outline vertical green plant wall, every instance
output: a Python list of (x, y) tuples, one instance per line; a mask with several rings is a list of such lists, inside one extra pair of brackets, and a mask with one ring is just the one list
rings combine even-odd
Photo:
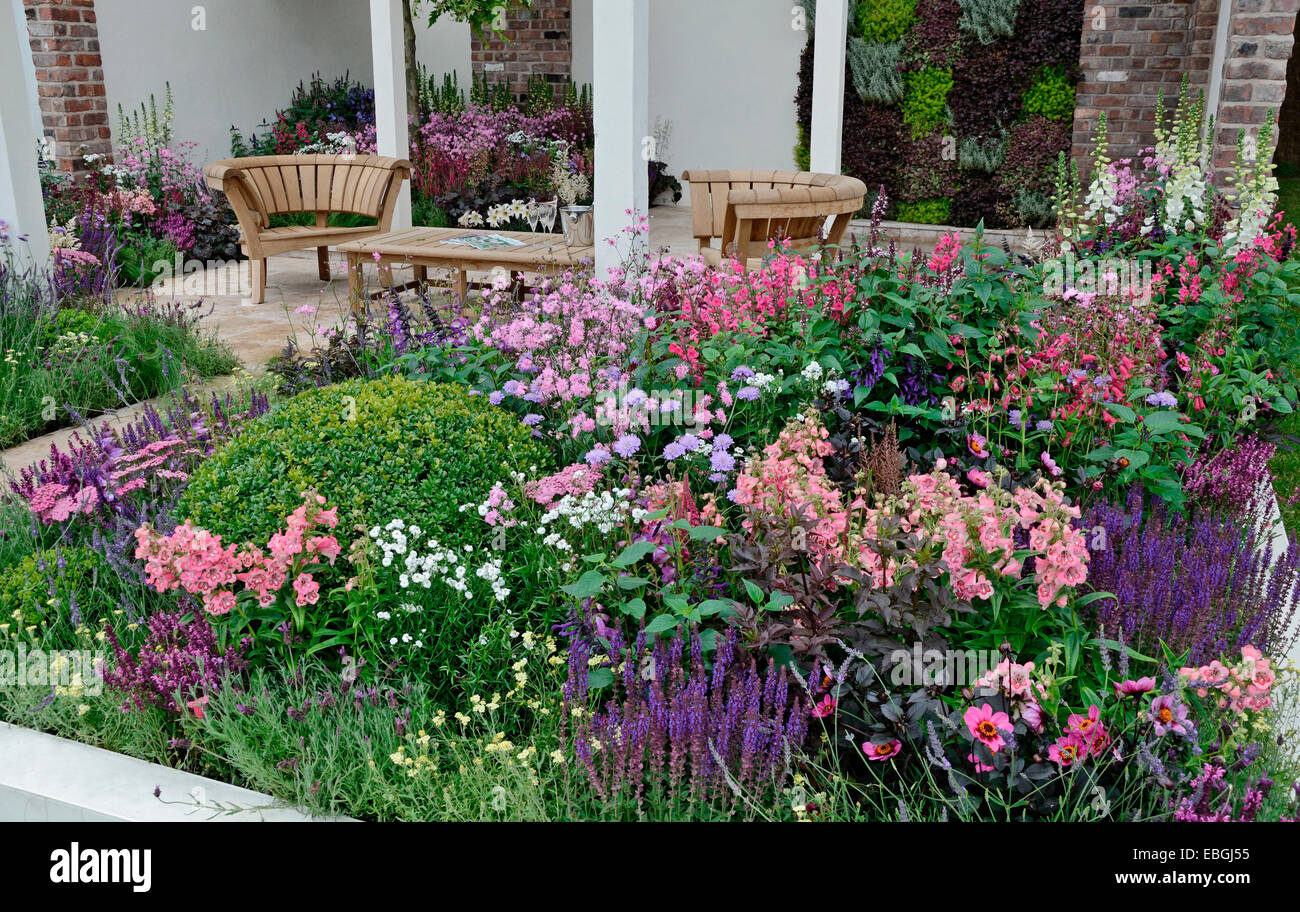
[[(987, 227), (1042, 227), (1051, 219), (1051, 196), (1057, 155), (1070, 149), (1084, 5), (1080, 0), (861, 0), (856, 5), (845, 50), (847, 67), (842, 164), (846, 173), (862, 178), (873, 191), (883, 184), (890, 202), (889, 216), (905, 221), (974, 225), (982, 219)], [(810, 130), (814, 31), (810, 31), (800, 68), (800, 86), (796, 102), (800, 140), (796, 160), (807, 161), (806, 139)]]

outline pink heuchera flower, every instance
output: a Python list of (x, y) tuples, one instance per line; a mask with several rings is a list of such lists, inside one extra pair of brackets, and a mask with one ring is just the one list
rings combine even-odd
[(1008, 732), (1013, 728), (1007, 713), (999, 711), (995, 712), (990, 704), (985, 703), (979, 707), (969, 707), (963, 715), (963, 719), (970, 733), (991, 751), (995, 753), (1005, 746), (1006, 742), (1002, 735), (1004, 731)]

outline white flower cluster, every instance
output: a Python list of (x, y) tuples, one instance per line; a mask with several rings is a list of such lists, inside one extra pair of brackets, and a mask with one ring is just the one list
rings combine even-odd
[[(381, 566), (388, 568), (396, 564), (399, 569), (398, 583), (403, 590), (416, 586), (429, 590), (436, 579), (469, 600), (475, 595), (470, 587), (470, 560), (476, 549), (470, 545), (463, 546), (464, 556), (449, 548), (444, 547), (434, 538), (430, 537), (419, 547), (418, 540), (424, 536), (424, 531), (415, 524), (408, 525), (398, 518), (383, 527), (376, 526), (369, 531), (369, 536), (382, 553)], [(501, 559), (490, 559), (474, 572), (475, 576), (488, 582), (497, 601), (504, 601), (510, 593), (501, 578)], [(419, 608), (406, 603), (401, 609), (410, 613)]]
[(355, 137), (343, 131), (328, 133), (325, 140), (305, 145), (297, 149), (293, 154), (297, 155), (316, 154), (323, 154), (353, 156), (357, 154), (357, 143)]
[(754, 386), (761, 393), (767, 393), (780, 385), (780, 381), (784, 376), (784, 372), (779, 370), (777, 374), (773, 374), (761, 372), (755, 372), (753, 376), (750, 380), (750, 385)]

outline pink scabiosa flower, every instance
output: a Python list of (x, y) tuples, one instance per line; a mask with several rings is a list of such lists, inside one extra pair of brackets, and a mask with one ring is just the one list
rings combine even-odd
[(979, 707), (969, 707), (963, 715), (963, 720), (974, 737), (995, 753), (1007, 743), (1002, 736), (1002, 731), (1010, 731), (1012, 727), (1009, 717), (1005, 712), (995, 712), (990, 704), (986, 703)]
[(863, 751), (869, 761), (883, 761), (899, 753), (902, 746), (898, 738), (883, 742), (865, 742), (862, 746)]
[(1145, 676), (1138, 679), (1131, 679), (1113, 684), (1115, 695), (1120, 698), (1135, 697), (1150, 692), (1155, 689), (1156, 683), (1153, 677)]
[(185, 704), (193, 713), (196, 719), (201, 719), (205, 718), (205, 708), (209, 701), (209, 696), (205, 696), (189, 701)]
[(811, 715), (816, 718), (826, 718), (832, 715), (835, 711), (838, 702), (829, 694), (826, 694), (821, 701), (812, 708)]
[(1157, 736), (1163, 736), (1170, 732), (1180, 735), (1188, 735), (1187, 716), (1188, 710), (1186, 705), (1180, 701), (1172, 694), (1165, 694), (1153, 699), (1149, 712), (1149, 717)]

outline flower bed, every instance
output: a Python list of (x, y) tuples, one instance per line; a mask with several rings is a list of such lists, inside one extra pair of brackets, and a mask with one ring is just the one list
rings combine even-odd
[[(278, 367), (281, 400), (196, 409), (198, 431), (179, 414), (62, 454), (15, 486), (9, 522), (32, 533), (0, 540), (0, 580), (25, 606), (0, 632), (17, 646), (102, 652), (103, 668), (55, 679), (55, 653), (44, 686), (0, 689), (0, 716), (249, 785), (313, 811), (368, 819), (823, 820), (1292, 820), (1299, 772), (1291, 738), (1300, 545), (1273, 554), (1259, 496), (1279, 420), (1296, 402), (1293, 239), (1259, 211), (1272, 209), (1267, 171), (1243, 163), (1238, 216), (1219, 219), (1213, 191), (1180, 174), (1185, 132), (1132, 179), (1104, 161), (1087, 193), (1062, 191), (1061, 233), (1037, 259), (950, 237), (929, 257), (898, 257), (873, 231), (837, 260), (796, 256), (775, 245), (763, 267), (745, 273), (638, 254), (604, 282), (580, 272), (551, 277), (520, 301), (504, 280), (482, 292), (475, 320), (452, 320), (431, 299), (394, 297)], [(620, 241), (639, 254), (644, 219)]]

